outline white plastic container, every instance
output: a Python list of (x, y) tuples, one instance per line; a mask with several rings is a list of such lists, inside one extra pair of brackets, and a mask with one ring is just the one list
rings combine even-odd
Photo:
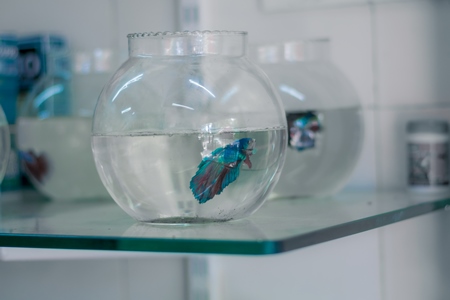
[(448, 124), (446, 121), (434, 120), (419, 120), (409, 122), (407, 126), (407, 135), (408, 183), (408, 188), (411, 192), (422, 193), (449, 193), (449, 147)]

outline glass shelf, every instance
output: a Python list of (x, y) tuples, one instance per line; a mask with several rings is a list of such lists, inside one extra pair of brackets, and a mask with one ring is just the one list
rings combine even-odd
[(0, 247), (14, 247), (137, 251), (160, 252), (238, 254), (258, 255), (280, 253), (332, 240), (372, 229), (445, 208), (450, 204), (450, 197), (423, 196), (419, 197), (400, 192), (360, 192), (342, 193), (330, 198), (316, 199), (280, 199), (268, 201), (256, 214), (244, 220), (202, 225), (152, 225), (136, 222), (122, 211), (111, 199), (62, 202), (47, 200), (34, 191), (7, 192), (0, 196)]

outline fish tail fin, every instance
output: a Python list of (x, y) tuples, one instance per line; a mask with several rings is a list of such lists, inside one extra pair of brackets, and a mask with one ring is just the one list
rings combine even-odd
[(192, 191), (195, 198), (202, 204), (213, 198), (215, 195), (219, 195), (228, 185), (236, 180), (239, 175), (239, 166), (235, 167), (230, 167), (212, 160), (200, 164), (198, 171), (192, 178), (190, 182), (190, 188)]

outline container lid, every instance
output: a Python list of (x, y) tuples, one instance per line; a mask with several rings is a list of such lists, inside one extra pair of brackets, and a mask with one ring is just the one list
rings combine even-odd
[(448, 122), (443, 120), (415, 120), (417, 121), (412, 121), (408, 122), (407, 129), (408, 133), (448, 133)]

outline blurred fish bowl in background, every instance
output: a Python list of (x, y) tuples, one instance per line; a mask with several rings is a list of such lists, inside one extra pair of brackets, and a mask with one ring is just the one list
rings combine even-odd
[(10, 136), (8, 123), (6, 119), (5, 115), (1, 106), (0, 107), (0, 183), (1, 183), (4, 177), (6, 171), (10, 149)]
[(252, 46), (252, 57), (266, 73), (274, 84), (281, 97), (285, 109), (288, 126), (288, 145), (286, 155), (286, 162), (278, 183), (274, 188), (271, 198), (286, 197), (316, 197), (329, 196), (338, 192), (345, 184), (352, 172), (358, 160), (363, 140), (363, 121), (359, 99), (351, 84), (340, 70), (332, 64), (329, 58), (330, 54), (330, 41), (326, 39), (314, 39), (257, 45)]
[(108, 193), (101, 182), (95, 167), (90, 144), (92, 117), (98, 95), (103, 85), (110, 77), (112, 71), (116, 66), (113, 53), (110, 49), (98, 49), (91, 51), (70, 51), (66, 48), (50, 50), (45, 56), (46, 74), (34, 83), (31, 89), (27, 94), (19, 112), (17, 123), (17, 141), (23, 170), (33, 185), (41, 192), (52, 199), (63, 200), (90, 198), (107, 197)]

